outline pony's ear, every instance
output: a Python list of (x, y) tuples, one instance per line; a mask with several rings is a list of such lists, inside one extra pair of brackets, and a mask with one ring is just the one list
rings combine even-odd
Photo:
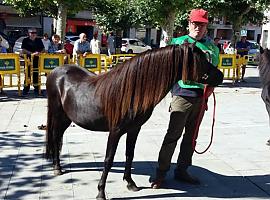
[(264, 53), (264, 49), (260, 46), (260, 54), (263, 54)]

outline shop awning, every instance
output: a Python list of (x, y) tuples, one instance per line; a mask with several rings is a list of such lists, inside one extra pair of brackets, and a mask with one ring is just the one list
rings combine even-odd
[(25, 17), (9, 17), (5, 19), (6, 28), (7, 27), (21, 27), (38, 28), (42, 28), (40, 22), (39, 17), (23, 18)]

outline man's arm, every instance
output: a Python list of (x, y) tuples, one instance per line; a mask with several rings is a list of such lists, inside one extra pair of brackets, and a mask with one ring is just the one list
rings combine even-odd
[(26, 49), (28, 49), (27, 42), (27, 38), (24, 38), (22, 42), (22, 47), (21, 45), (23, 55), (24, 54), (31, 55), (32, 52), (28, 50)]

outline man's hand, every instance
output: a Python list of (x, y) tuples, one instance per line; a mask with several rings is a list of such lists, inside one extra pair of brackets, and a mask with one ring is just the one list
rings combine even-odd
[(35, 52), (31, 54), (35, 56), (40, 54), (40, 52)]
[(82, 56), (85, 57), (87, 57), (85, 56), (89, 53), (87, 52), (85, 52), (85, 54), (84, 52)]

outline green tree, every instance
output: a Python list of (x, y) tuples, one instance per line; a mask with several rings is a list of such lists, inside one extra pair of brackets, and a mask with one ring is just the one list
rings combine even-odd
[[(14, 7), (18, 12), (21, 16), (31, 16), (36, 15), (42, 13), (56, 18), (57, 19), (56, 30), (56, 34), (60, 35), (60, 36), (63, 40), (65, 36), (66, 23), (68, 13), (72, 14), (77, 12), (82, 9), (86, 4), (87, 6), (88, 1), (80, 0), (4, 0), (3, 2)], [(72, 8), (73, 9), (68, 9), (68, 8)]]

